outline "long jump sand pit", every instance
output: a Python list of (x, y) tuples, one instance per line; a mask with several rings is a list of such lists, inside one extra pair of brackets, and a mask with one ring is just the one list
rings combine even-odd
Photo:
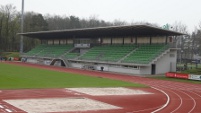
[(153, 93), (142, 91), (144, 90), (135, 90), (122, 87), (119, 87), (115, 88), (67, 88), (67, 90), (70, 90), (75, 91), (79, 93), (82, 93), (94, 96), (101, 96), (116, 95), (138, 95), (147, 94), (151, 94)]
[[(81, 112), (97, 111), (106, 110), (114, 110), (116, 111), (121, 110), (125, 110), (125, 107), (127, 104), (124, 106), (120, 101), (124, 101), (123, 98), (127, 100), (130, 96), (127, 95), (141, 95), (154, 94), (152, 93), (144, 90), (128, 88), (120, 87), (116, 87), (118, 88), (67, 88), (59, 90), (53, 90), (56, 91), (61, 91), (62, 95), (63, 94), (67, 96), (59, 97), (43, 97), (35, 98), (38, 96), (30, 96), (30, 98), (25, 98), (7, 99), (3, 99), (3, 101), (19, 109), (29, 113), (51, 113), (56, 112), (54, 113), (67, 112), (76, 112), (74, 113)], [(117, 95), (111, 100), (107, 101), (108, 95), (111, 99), (111, 95), (113, 98), (113, 95)], [(104, 100), (105, 101), (101, 101), (100, 97)], [(133, 97), (133, 102), (135, 102), (135, 100)], [(117, 96), (123, 97), (122, 99)], [(120, 102), (121, 104), (118, 105), (118, 102)], [(100, 99), (96, 99), (97, 96)], [(130, 103), (133, 104), (131, 101)], [(40, 91), (41, 90), (37, 91), (40, 92)], [(56, 92), (51, 92), (54, 93)], [(106, 97), (105, 99), (103, 98)]]
[(121, 109), (120, 107), (114, 106), (109, 104), (94, 100), (86, 98), (44, 98), (42, 99), (25, 99), (7, 100), (3, 100), (6, 102), (29, 113), (35, 113), (60, 112), (76, 112), (80, 111), (97, 110), (106, 110), (117, 109)]

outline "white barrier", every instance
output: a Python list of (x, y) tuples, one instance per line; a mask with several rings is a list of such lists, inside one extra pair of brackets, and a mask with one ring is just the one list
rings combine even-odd
[(197, 75), (189, 74), (189, 79), (194, 80), (201, 80), (201, 75)]

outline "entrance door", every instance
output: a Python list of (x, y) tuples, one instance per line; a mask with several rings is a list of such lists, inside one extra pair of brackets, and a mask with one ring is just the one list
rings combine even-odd
[(153, 76), (156, 72), (156, 66), (157, 65), (153, 64), (151, 66), (151, 73)]

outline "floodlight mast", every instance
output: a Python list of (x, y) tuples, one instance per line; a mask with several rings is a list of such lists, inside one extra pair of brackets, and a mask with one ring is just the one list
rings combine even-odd
[[(23, 29), (24, 21), (24, 0), (22, 0), (22, 4), (21, 15), (21, 33), (23, 33)], [(23, 52), (23, 35), (21, 35), (20, 42), (20, 54), (24, 53)]]

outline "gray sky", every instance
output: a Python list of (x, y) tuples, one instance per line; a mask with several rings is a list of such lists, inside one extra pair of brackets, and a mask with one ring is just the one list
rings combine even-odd
[[(81, 18), (88, 18), (94, 15), (103, 20), (108, 21), (112, 21), (116, 19), (123, 21), (129, 22), (144, 21), (152, 23), (156, 23), (162, 26), (167, 23), (172, 24), (176, 21), (184, 24), (188, 26), (188, 29), (191, 33), (198, 25), (201, 21), (201, 10), (200, 6), (201, 4), (201, 0), (25, 0), (25, 11), (32, 11), (37, 12), (42, 14), (46, 14), (48, 13), (52, 15), (56, 14), (57, 15), (64, 15), (68, 16), (72, 15), (77, 16)], [(13, 4), (19, 12), (21, 9), (21, 0), (0, 0), (0, 5)]]

